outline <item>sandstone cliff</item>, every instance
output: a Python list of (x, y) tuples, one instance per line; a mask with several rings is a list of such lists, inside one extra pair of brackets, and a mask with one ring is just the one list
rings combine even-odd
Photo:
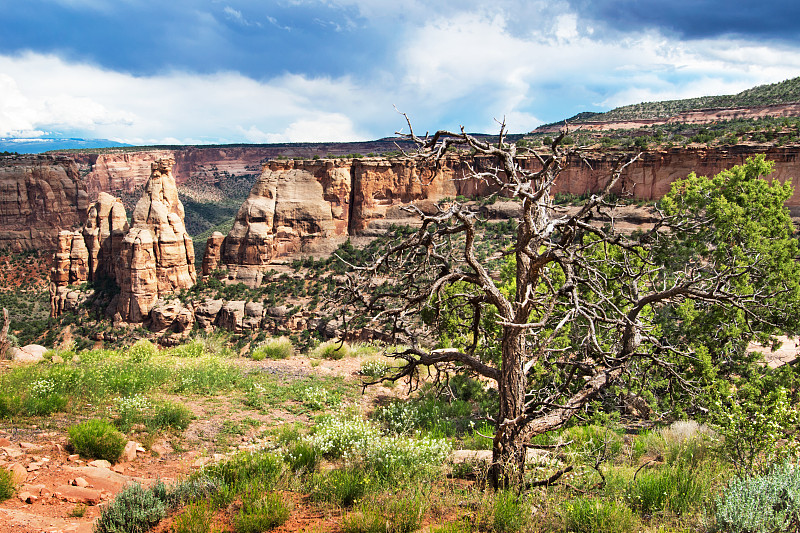
[[(263, 173), (239, 211), (232, 229), (223, 240), (220, 234), (209, 238), (203, 262), (204, 275), (221, 266), (228, 268), (235, 278), (252, 285), (260, 283), (261, 274), (272, 261), (298, 254), (324, 254), (349, 236), (380, 234), (392, 223), (407, 223), (409, 215), (400, 208), (411, 203), (428, 212), (436, 211), (435, 203), (444, 198), (458, 196), (481, 197), (493, 192), (492, 187), (483, 181), (470, 177), (472, 170), (490, 169), (493, 163), (489, 159), (453, 156), (445, 160), (439, 169), (422, 166), (411, 160), (371, 158), (349, 160), (273, 161), (264, 166)], [(772, 178), (793, 183), (796, 192), (787, 204), (791, 207), (800, 206), (800, 148), (763, 148), (741, 145), (724, 148), (679, 148), (644, 153), (640, 159), (628, 168), (614, 191), (619, 196), (642, 200), (655, 200), (667, 193), (675, 180), (685, 177), (693, 171), (701, 175), (711, 175), (744, 161), (748, 157), (761, 152), (776, 163)], [(552, 192), (579, 195), (599, 190), (606, 182), (620, 154), (612, 152), (601, 152), (570, 160)], [(531, 157), (523, 163), (534, 171), (539, 163)]]
[(0, 247), (18, 251), (35, 249), (42, 250), (54, 250), (57, 246), (60, 230), (80, 227), (85, 222), (88, 203), (87, 191), (74, 161), (66, 157), (34, 156), (0, 157)]
[(158, 299), (179, 289), (192, 287), (196, 280), (193, 244), (183, 225), (184, 212), (171, 171), (173, 162), (170, 158), (151, 163), (151, 174), (133, 214), (133, 226), (129, 227), (124, 207), (119, 199), (101, 191), (98, 201), (89, 209), (87, 222), (81, 230), (60, 232), (51, 275), (51, 314), (56, 317), (66, 308), (70, 308), (78, 299), (67, 286), (107, 278), (116, 282), (121, 291), (111, 303), (109, 311), (120, 321), (139, 322), (145, 320)]

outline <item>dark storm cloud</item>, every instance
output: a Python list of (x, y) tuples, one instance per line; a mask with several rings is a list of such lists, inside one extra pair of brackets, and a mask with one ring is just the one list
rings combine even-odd
[(592, 20), (612, 30), (631, 31), (654, 29), (686, 39), (700, 39), (724, 36), (751, 39), (800, 42), (800, 2), (793, 0), (743, 0), (723, 1), (693, 0), (571, 0), (572, 6), (581, 17)]

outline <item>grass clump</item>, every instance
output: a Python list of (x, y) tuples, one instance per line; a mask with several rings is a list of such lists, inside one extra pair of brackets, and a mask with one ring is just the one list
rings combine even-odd
[(422, 495), (416, 494), (412, 496), (401, 497), (382, 502), (372, 501), (366, 501), (358, 504), (353, 511), (344, 516), (341, 527), (342, 533), (410, 533), (420, 528), (426, 507)]
[(609, 501), (597, 498), (579, 497), (562, 504), (560, 512), (563, 522), (563, 528), (564, 532), (581, 533), (626, 533), (634, 531), (637, 525), (637, 521), (631, 509), (623, 503), (616, 501)]
[(156, 431), (166, 429), (174, 429), (181, 430), (186, 429), (194, 418), (194, 414), (184, 405), (171, 401), (165, 401), (153, 405), (149, 399), (141, 394), (128, 397), (119, 397), (114, 400), (114, 407), (117, 413), (113, 423), (123, 431), (129, 431), (135, 425), (143, 425), (150, 431)]
[(347, 467), (346, 468), (336, 469), (314, 475), (310, 482), (312, 499), (332, 503), (339, 506), (349, 507), (362, 498), (370, 485), (370, 476), (360, 467)]
[(333, 360), (337, 360), (350, 356), (350, 347), (348, 343), (334, 340), (322, 343), (313, 351), (313, 355), (318, 358)]
[(185, 430), (196, 416), (187, 407), (176, 402), (166, 401), (157, 406), (148, 426), (157, 429), (165, 429), (169, 428), (179, 430)]
[(216, 533), (220, 531), (214, 524), (214, 510), (208, 501), (201, 501), (187, 506), (175, 519), (172, 531), (174, 533)]
[(287, 463), (293, 472), (313, 472), (319, 464), (321, 458), (316, 448), (308, 440), (302, 439), (293, 443), (284, 455), (284, 459)]
[(14, 481), (13, 473), (5, 468), (0, 467), (0, 501), (4, 501), (12, 497), (16, 490), (16, 485)]
[(248, 495), (244, 501), (242, 507), (234, 519), (234, 530), (238, 533), (260, 533), (281, 525), (288, 519), (290, 512), (289, 506), (279, 493), (268, 493), (261, 495)]
[(127, 438), (108, 421), (100, 419), (91, 419), (69, 427), (69, 433), (70, 441), (76, 452), (85, 457), (106, 460), (113, 463), (120, 458), (127, 442)]
[(693, 509), (706, 500), (708, 488), (705, 478), (697, 471), (681, 465), (676, 465), (655, 470), (641, 472), (639, 476), (630, 486), (626, 494), (628, 501), (633, 508), (644, 514), (652, 514), (666, 511), (676, 514), (683, 514)]
[(498, 533), (516, 533), (522, 530), (527, 525), (529, 513), (526, 508), (526, 506), (519, 494), (512, 490), (504, 490), (495, 494), (494, 502), (492, 510), (492, 530)]
[(281, 458), (271, 453), (257, 452), (242, 452), (225, 461), (204, 469), (203, 475), (210, 478), (217, 478), (227, 485), (235, 487), (242, 487), (256, 483), (265, 486), (272, 486), (279, 477), (283, 471), (283, 462)]
[(288, 337), (282, 336), (282, 337), (270, 339), (260, 344), (251, 350), (250, 357), (257, 362), (265, 359), (271, 359), (276, 360), (291, 357), (294, 353), (294, 347), (291, 341)]

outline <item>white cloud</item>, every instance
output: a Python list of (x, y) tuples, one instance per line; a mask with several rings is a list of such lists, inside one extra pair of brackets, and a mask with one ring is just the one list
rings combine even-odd
[(410, 35), (409, 45), (399, 52), (399, 59), (406, 74), (405, 84), (417, 91), (418, 98), (445, 106), (457, 99), (471, 99), (497, 114), (501, 110), (508, 116), (532, 117), (546, 111), (542, 102), (563, 100), (573, 90), (596, 94), (602, 106), (610, 107), (658, 99), (734, 93), (757, 84), (775, 82), (800, 74), (800, 49), (786, 47), (780, 50), (763, 44), (725, 39), (678, 42), (652, 31), (638, 33), (616, 40), (600, 40), (587, 28), (581, 30), (575, 15), (563, 15), (524, 36), (510, 30), (508, 18), (474, 12), (458, 14), (429, 21)]
[[(493, 119), (505, 118), (511, 132), (529, 131), (542, 121), (566, 118), (564, 100), (580, 97), (573, 113), (594, 106), (611, 107), (644, 101), (730, 93), (800, 75), (800, 49), (740, 40), (714, 39), (680, 42), (653, 31), (633, 33), (611, 41), (593, 33), (578, 14), (569, 11), (564, 2), (533, 2), (520, 6), (505, 0), (491, 6), (476, 0), (444, 0), (432, 10), (421, 0), (402, 2), (354, 0), (324, 0), (324, 4), (356, 9), (363, 17), (401, 22), (391, 36), (398, 52), (391, 62), (381, 55), (379, 64), (354, 63), (350, 73), (331, 78), (303, 74), (301, 69), (256, 80), (231, 71), (205, 74), (175, 71), (149, 76), (135, 76), (41, 54), (0, 55), (0, 136), (13, 136), (28, 132), (56, 130), (78, 136), (103, 137), (135, 144), (154, 143), (343, 141), (388, 136), (404, 124), (392, 110), (392, 104), (411, 116), (418, 130), (464, 126), (470, 131), (498, 131)], [(255, 12), (250, 4), (221, 1), (225, 15), (241, 24), (249, 23), (243, 13)], [(280, 26), (279, 21), (267, 18), (267, 22)]]
[(176, 72), (164, 75), (140, 77), (110, 71), (87, 65), (66, 62), (56, 57), (29, 53), (18, 57), (0, 56), (0, 136), (11, 136), (23, 131), (40, 130), (58, 130), (89, 137), (106, 138), (137, 144), (148, 143), (173, 143), (265, 141), (352, 140), (371, 137), (358, 123), (359, 116), (370, 113), (371, 106), (358, 103), (367, 97), (362, 90), (349, 79), (310, 78), (297, 75), (287, 75), (260, 82), (235, 73), (204, 75)]

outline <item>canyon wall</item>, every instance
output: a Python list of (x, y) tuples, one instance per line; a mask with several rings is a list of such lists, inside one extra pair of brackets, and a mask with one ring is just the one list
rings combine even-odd
[[(392, 220), (404, 217), (398, 206), (414, 201), (424, 208), (443, 197), (481, 196), (490, 191), (485, 184), (465, 178), (468, 168), (464, 159), (449, 159), (438, 173), (407, 160), (379, 158), (301, 160), (269, 160), (268, 154), (276, 150), (257, 147), (217, 147), (96, 154), (75, 154), (75, 162), (65, 156), (21, 156), (0, 158), (0, 248), (55, 250), (61, 230), (73, 231), (85, 223), (89, 203), (98, 200), (101, 192), (123, 197), (131, 210), (150, 174), (152, 165), (157, 159), (176, 157), (172, 172), (179, 190), (188, 182), (218, 184), (237, 176), (254, 176), (260, 174), (265, 163), (274, 175), (278, 195), (276, 221), (269, 231), (275, 230), (274, 251), (279, 255), (314, 248), (313, 240), (302, 236), (321, 232), (331, 237), (378, 232)], [(667, 192), (672, 182), (695, 171), (699, 174), (711, 175), (742, 162), (749, 156), (762, 153), (775, 162), (775, 178), (793, 183), (796, 192), (787, 205), (800, 208), (800, 146), (776, 147), (737, 145), (717, 148), (685, 147), (644, 153), (640, 161), (628, 168), (618, 192), (631, 193), (634, 198), (649, 200), (658, 198)], [(571, 161), (553, 191), (579, 195), (598, 188), (607, 177), (619, 154), (606, 152), (586, 155), (591, 167), (578, 160)], [(315, 230), (304, 221), (294, 225), (280, 222), (296, 215), (307, 217), (298, 206), (307, 201), (323, 205), (330, 211), (330, 228)], [(289, 187), (290, 180), (276, 177), (293, 170), (311, 175), (323, 190), (310, 193), (311, 180)], [(478, 159), (469, 162), (480, 167), (489, 163)], [(532, 168), (537, 163), (532, 159), (525, 163)]]
[[(637, 129), (656, 125), (673, 124), (707, 124), (715, 122), (745, 119), (759, 119), (769, 117), (800, 117), (800, 103), (794, 103), (778, 104), (738, 108), (718, 108), (700, 109), (681, 112), (669, 117), (652, 119), (635, 119), (611, 121), (585, 121), (569, 124), (570, 131), (582, 130), (587, 131), (607, 131), (619, 129)], [(537, 127), (533, 133), (559, 133), (564, 126), (564, 122)]]
[(32, 155), (0, 158), (0, 247), (17, 251), (38, 249), (51, 251), (56, 248), (60, 229), (71, 229), (81, 226), (86, 220), (86, 212), (89, 202), (85, 185), (79, 174), (79, 169), (73, 160), (63, 157)]

